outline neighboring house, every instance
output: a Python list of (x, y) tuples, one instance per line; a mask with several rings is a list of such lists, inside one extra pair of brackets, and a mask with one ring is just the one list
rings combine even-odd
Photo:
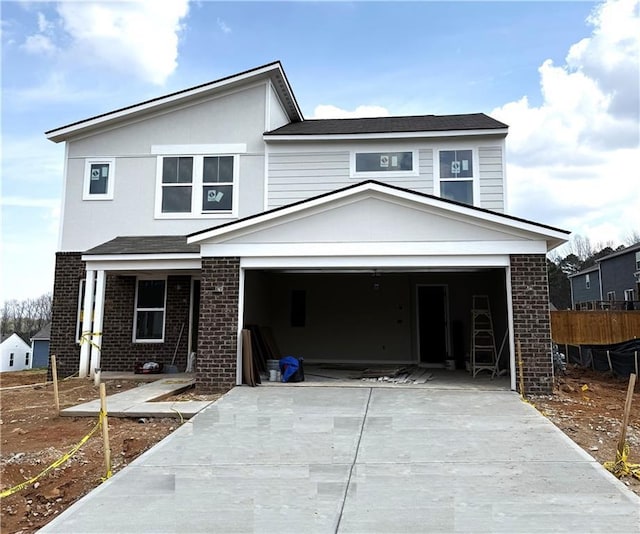
[(50, 337), (51, 323), (46, 325), (31, 338), (33, 357), (32, 368), (47, 368), (49, 361), (49, 355)]
[(1, 351), (0, 372), (11, 371), (18, 371), (32, 368), (31, 348), (28, 343), (23, 340), (17, 333), (13, 333), (1, 342), (0, 347)]
[(508, 126), (483, 114), (316, 120), (305, 120), (279, 61), (205, 84), (47, 131), (49, 140), (66, 143), (64, 191), (60, 244), (56, 259), (51, 348), (64, 372), (92, 373), (94, 369), (133, 370), (135, 362), (151, 360), (185, 367), (189, 353), (197, 352), (197, 386), (204, 390), (241, 384), (241, 328), (253, 324), (269, 326), (283, 354), (302, 356), (309, 361), (375, 363), (421, 363), (440, 367), (452, 356), (463, 366), (470, 349), (472, 296), (489, 295), (498, 345), (506, 335), (506, 355), (515, 389), (515, 338), (521, 341), (525, 383), (528, 391), (551, 391), (552, 375), (546, 253), (567, 240), (568, 232), (506, 214), (505, 140)]
[(570, 276), (572, 299), (572, 308), (577, 309), (640, 309), (640, 242), (596, 260), (596, 265)]
[(600, 272), (598, 264), (590, 267), (573, 274), (569, 275), (571, 295), (572, 308), (576, 309), (576, 305), (580, 305), (584, 303), (591, 303), (602, 300), (601, 295)]

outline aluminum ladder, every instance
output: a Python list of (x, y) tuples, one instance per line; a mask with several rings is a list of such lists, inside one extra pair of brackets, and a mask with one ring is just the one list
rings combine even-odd
[(492, 378), (496, 376), (497, 362), (497, 355), (491, 311), (490, 306), (490, 298), (486, 295), (472, 295), (472, 329), (471, 352), (471, 376), (475, 378), (478, 373), (484, 370), (490, 371)]

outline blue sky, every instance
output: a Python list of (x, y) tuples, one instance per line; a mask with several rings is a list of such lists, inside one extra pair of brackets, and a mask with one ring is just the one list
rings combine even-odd
[(1, 300), (34, 297), (51, 290), (60, 214), (64, 147), (45, 140), (45, 130), (280, 59), (305, 117), (356, 116), (484, 112), (511, 125), (507, 143), (509, 213), (573, 231), (596, 242), (621, 243), (640, 227), (638, 80), (640, 28), (639, 0), (596, 2), (199, 2), (153, 0), (134, 2), (1, 2), (2, 26), (2, 271)]

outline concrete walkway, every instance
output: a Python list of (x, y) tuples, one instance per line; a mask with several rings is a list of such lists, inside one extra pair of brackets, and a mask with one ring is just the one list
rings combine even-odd
[[(110, 417), (175, 417), (190, 418), (209, 405), (212, 401), (153, 401), (179, 393), (193, 386), (196, 378), (174, 375), (173, 377), (163, 378), (158, 377), (155, 381), (115, 394), (107, 396), (107, 412)], [(61, 410), (60, 415), (64, 416), (81, 417), (86, 416), (95, 417), (100, 413), (101, 401), (97, 399)]]
[(40, 532), (81, 533), (249, 532), (290, 533), (530, 532), (640, 532), (640, 500), (539, 413), (512, 392), (426, 389), (318, 387), (294, 388), (236, 388), (192, 418), (171, 435), (44, 527)]

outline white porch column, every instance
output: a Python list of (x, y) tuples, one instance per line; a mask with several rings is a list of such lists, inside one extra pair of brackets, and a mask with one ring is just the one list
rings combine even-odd
[(104, 301), (106, 277), (104, 269), (97, 271), (96, 284), (95, 307), (94, 313), (93, 328), (91, 339), (91, 351), (89, 368), (91, 379), (95, 374), (95, 369), (100, 367), (100, 353), (102, 341), (102, 334), (104, 310)]
[(85, 291), (83, 305), (83, 317), (80, 335), (80, 341), (81, 345), (80, 349), (79, 378), (86, 378), (88, 373), (89, 365), (89, 358), (91, 345), (90, 343), (92, 328), (93, 302), (94, 294), (93, 289), (95, 277), (95, 270), (86, 270)]

